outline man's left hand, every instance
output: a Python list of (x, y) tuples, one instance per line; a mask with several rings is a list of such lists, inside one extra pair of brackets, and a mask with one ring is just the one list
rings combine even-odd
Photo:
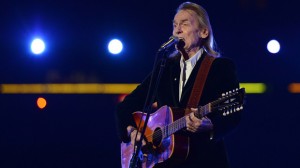
[(213, 129), (213, 125), (211, 121), (208, 117), (204, 117), (200, 119), (195, 116), (194, 113), (195, 112), (199, 109), (196, 108), (191, 108), (191, 112), (192, 111), (189, 115), (186, 116), (186, 129), (189, 131), (194, 133), (199, 132), (209, 131)]

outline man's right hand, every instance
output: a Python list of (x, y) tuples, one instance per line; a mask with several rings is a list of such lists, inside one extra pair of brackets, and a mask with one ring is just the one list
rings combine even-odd
[[(140, 141), (141, 135), (141, 133), (137, 131), (137, 129), (132, 126), (128, 126), (127, 128), (128, 136), (129, 136), (131, 140), (131, 144), (134, 145), (135, 139), (136, 138), (136, 141)], [(142, 142), (142, 146), (146, 145), (146, 141), (144, 139)], [(136, 136), (136, 134), (138, 134), (137, 137)]]

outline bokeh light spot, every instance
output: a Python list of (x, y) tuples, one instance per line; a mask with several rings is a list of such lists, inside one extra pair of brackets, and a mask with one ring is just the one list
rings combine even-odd
[(37, 104), (38, 108), (43, 109), (46, 107), (47, 103), (46, 99), (42, 97), (39, 97), (37, 100)]
[(114, 54), (118, 54), (122, 51), (123, 47), (123, 45), (121, 41), (117, 39), (114, 39), (110, 41), (108, 45), (108, 49), (110, 53)]
[(37, 55), (43, 53), (45, 49), (45, 44), (43, 40), (39, 39), (34, 39), (31, 44), (31, 49), (32, 53)]
[(272, 40), (268, 42), (267, 47), (267, 48), (269, 52), (274, 54), (278, 53), (280, 49), (280, 45), (278, 41), (276, 40)]

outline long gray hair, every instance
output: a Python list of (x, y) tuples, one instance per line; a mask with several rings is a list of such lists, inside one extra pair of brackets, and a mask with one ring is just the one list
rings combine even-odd
[(178, 7), (177, 12), (178, 12), (181, 10), (190, 10), (195, 12), (198, 18), (200, 28), (207, 28), (208, 30), (208, 37), (204, 39), (203, 47), (204, 49), (209, 55), (217, 57), (221, 55), (219, 53), (217, 50), (216, 43), (214, 39), (212, 28), (209, 19), (209, 17), (205, 9), (201, 6), (195, 3), (189, 2), (184, 2)]

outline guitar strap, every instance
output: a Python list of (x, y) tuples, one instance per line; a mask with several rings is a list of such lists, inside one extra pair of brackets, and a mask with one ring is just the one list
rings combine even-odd
[(201, 97), (205, 82), (209, 71), (212, 64), (215, 59), (215, 57), (207, 55), (206, 55), (203, 61), (202, 61), (196, 77), (195, 82), (193, 86), (192, 90), (187, 106), (185, 110), (185, 115), (189, 114), (191, 112), (190, 108), (196, 108)]

